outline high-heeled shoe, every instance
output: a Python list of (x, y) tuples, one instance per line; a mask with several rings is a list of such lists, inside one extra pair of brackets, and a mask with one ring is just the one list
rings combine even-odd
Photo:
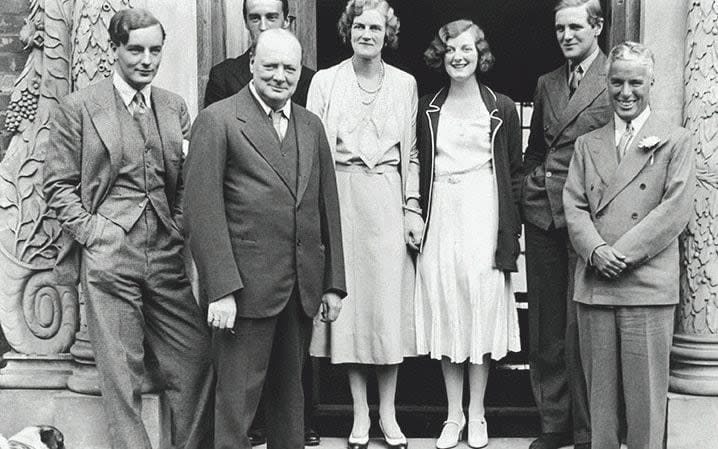
[(356, 437), (351, 433), (348, 439), (348, 449), (367, 449), (369, 441), (369, 434), (367, 431), (367, 434), (361, 437)]
[(462, 438), (464, 428), (466, 424), (465, 418), (462, 413), (461, 421), (459, 422), (448, 419), (443, 423), (442, 431), (436, 442), (436, 449), (450, 449), (455, 447)]
[(475, 449), (483, 448), (488, 445), (487, 423), (483, 417), (482, 418), (469, 420), (467, 442), (469, 447)]
[(396, 449), (407, 449), (408, 443), (404, 434), (402, 433), (400, 437), (388, 437), (384, 429), (381, 419), (379, 421), (380, 428), (383, 434), (385, 442), (389, 448)]

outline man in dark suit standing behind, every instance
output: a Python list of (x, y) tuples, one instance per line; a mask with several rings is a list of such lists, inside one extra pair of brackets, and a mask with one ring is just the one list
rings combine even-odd
[(109, 429), (108, 441), (114, 449), (152, 449), (141, 416), (141, 392), (145, 358), (159, 365), (171, 410), (174, 447), (188, 449), (212, 448), (211, 422), (213, 374), (211, 362), (209, 333), (193, 296), (183, 263), (182, 212), (183, 183), (182, 178), (183, 138), (189, 135), (190, 118), (184, 101), (177, 95), (151, 85), (161, 60), (165, 34), (161, 23), (144, 9), (125, 9), (114, 15), (109, 23), (109, 35), (116, 60), (114, 76), (65, 97), (53, 115), (46, 161), (44, 190), (47, 203), (56, 213), (63, 230), (75, 239), (80, 256), (80, 280), (87, 307), (87, 322), (101, 381), (102, 400)]
[(542, 425), (542, 434), (530, 445), (530, 449), (554, 449), (574, 443), (576, 449), (590, 449), (591, 434), (585, 382), (580, 360), (575, 306), (573, 302), (573, 273), (576, 262), (576, 254), (569, 241), (562, 202), (562, 193), (576, 138), (607, 123), (611, 115), (605, 83), (605, 56), (598, 47), (598, 39), (603, 27), (602, 11), (598, 0), (559, 0), (555, 8), (555, 28), (557, 39), (567, 63), (540, 77), (537, 84), (529, 141), (524, 158), (525, 179), (522, 196), (522, 209), (525, 228), (530, 344), (529, 355), (532, 386)]
[(341, 307), (341, 300), (346, 294), (338, 199), (332, 156), (320, 119), (291, 101), (301, 66), (301, 45), (287, 30), (275, 29), (260, 34), (251, 64), (254, 79), (240, 92), (201, 111), (194, 125), (187, 166), (186, 224), (204, 298), (209, 301), (208, 321), (215, 330), (213, 337), (214, 356), (218, 374), (215, 415), (215, 449), (250, 448), (248, 433), (266, 378), (265, 403), (268, 449), (295, 449), (304, 446), (301, 374), (311, 335), (312, 321), (322, 306), (322, 320), (335, 321)]
[[(243, 5), (243, 15), (246, 27), (250, 34), (251, 48), (237, 58), (228, 59), (218, 64), (211, 69), (205, 93), (205, 107), (215, 102), (233, 95), (246, 86), (252, 78), (250, 67), (251, 54), (255, 46), (260, 33), (268, 29), (285, 28), (289, 27), (289, 11), (288, 0), (244, 0)], [(307, 67), (302, 66), (300, 77), (292, 101), (302, 106), (306, 106), (307, 94), (311, 80), (315, 72)]]

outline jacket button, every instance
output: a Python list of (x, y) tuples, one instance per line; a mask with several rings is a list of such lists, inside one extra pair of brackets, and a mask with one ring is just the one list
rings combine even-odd
[(300, 247), (302, 244), (301, 240), (297, 240), (296, 245), (298, 247)]
[(594, 186), (593, 183), (590, 187), (590, 190), (593, 191), (594, 190)]
[(552, 147), (548, 150), (553, 153), (554, 152), (556, 151), (556, 148), (554, 147)]
[(645, 190), (646, 189), (646, 185), (645, 183), (641, 183), (639, 186), (639, 187), (641, 190)]
[(638, 213), (635, 213), (635, 212), (631, 214), (631, 218), (635, 220), (636, 219), (638, 218)]
[(552, 177), (552, 173), (551, 171), (547, 171), (545, 176), (548, 178)]
[(550, 127), (551, 126), (547, 124), (545, 125), (544, 126), (544, 131), (548, 131)]

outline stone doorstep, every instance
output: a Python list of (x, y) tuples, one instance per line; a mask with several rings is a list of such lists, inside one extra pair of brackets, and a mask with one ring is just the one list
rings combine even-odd
[(718, 449), (718, 397), (688, 395), (673, 393), (668, 393), (667, 425), (667, 449)]
[[(0, 433), (8, 437), (29, 425), (40, 424), (49, 424), (58, 427), (64, 434), (66, 447), (81, 449), (109, 449), (108, 430), (99, 396), (84, 395), (62, 390), (0, 389)], [(154, 449), (170, 447), (169, 431), (170, 427), (168, 406), (159, 394), (145, 394), (143, 398), (143, 420)]]

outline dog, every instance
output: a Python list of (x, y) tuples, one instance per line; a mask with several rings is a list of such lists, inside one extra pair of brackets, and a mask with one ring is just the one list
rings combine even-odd
[(10, 438), (9, 440), (0, 435), (0, 449), (65, 449), (63, 434), (55, 427), (47, 425), (40, 425), (27, 427), (22, 430)]

